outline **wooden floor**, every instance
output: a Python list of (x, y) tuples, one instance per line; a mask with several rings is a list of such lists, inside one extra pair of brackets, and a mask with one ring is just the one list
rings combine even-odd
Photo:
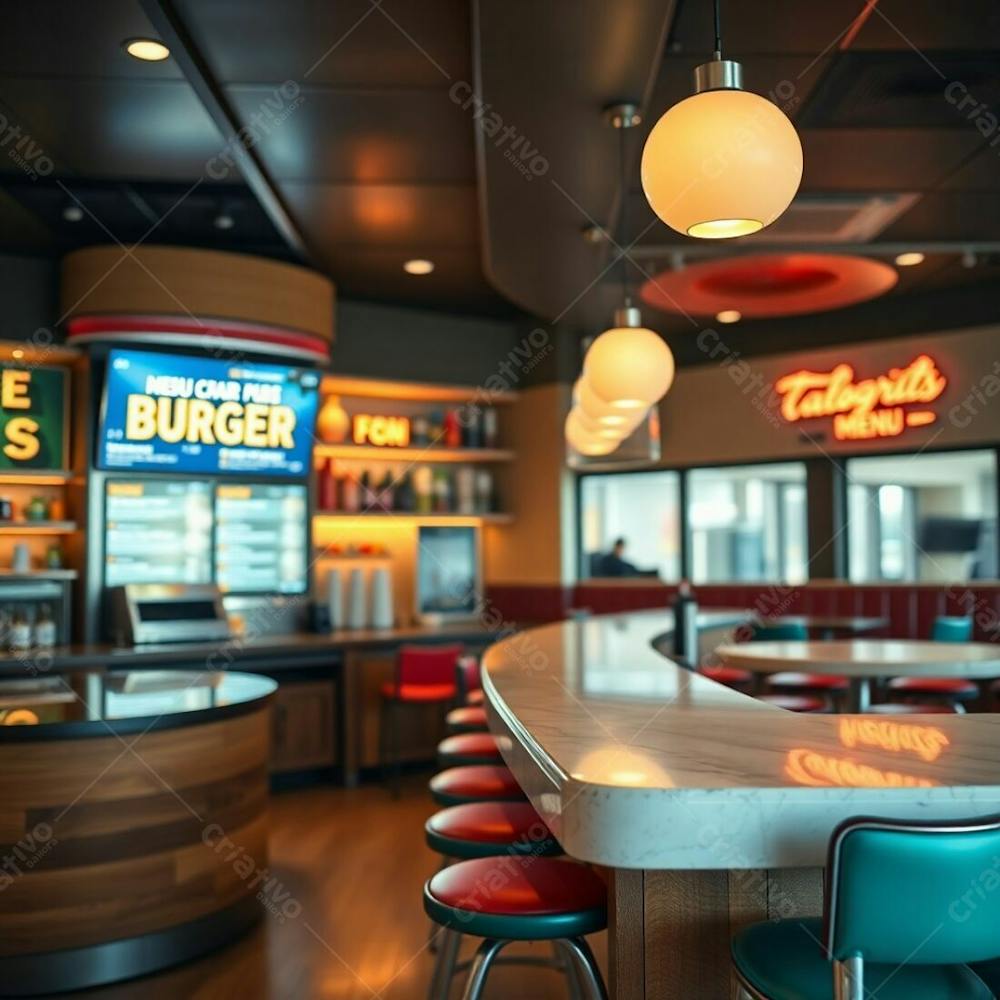
[[(301, 905), (301, 915), (283, 922), (266, 911), (260, 927), (237, 944), (200, 961), (157, 975), (102, 989), (67, 995), (89, 1000), (216, 1000), (421, 1000), (426, 994), (433, 959), (426, 949), (428, 924), (421, 908), (421, 887), (438, 862), (423, 842), (423, 823), (434, 808), (426, 793), (426, 777), (406, 778), (400, 799), (394, 800), (378, 786), (351, 790), (324, 788), (278, 793), (273, 797), (271, 816), (271, 871)], [(561, 975), (548, 969), (504, 967), (492, 974), (487, 999), (562, 1000), (567, 996)], [(591, 942), (603, 965), (606, 945), (602, 935)], [(548, 949), (527, 944), (516, 951), (544, 955)], [(461, 997), (460, 984), (456, 984), (451, 998)]]

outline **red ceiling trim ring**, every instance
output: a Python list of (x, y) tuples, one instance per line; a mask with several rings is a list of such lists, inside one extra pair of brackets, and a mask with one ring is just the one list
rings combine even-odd
[(223, 345), (236, 346), (265, 353), (285, 355), (324, 364), (330, 360), (330, 343), (320, 337), (298, 331), (218, 319), (206, 321), (188, 317), (142, 314), (116, 314), (110, 315), (77, 316), (67, 321), (67, 339), (75, 344), (104, 341), (160, 343), (172, 345), (208, 347)]

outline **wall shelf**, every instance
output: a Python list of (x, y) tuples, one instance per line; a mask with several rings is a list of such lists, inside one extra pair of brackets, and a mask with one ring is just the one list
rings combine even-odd
[(31, 580), (35, 579), (46, 580), (71, 581), (77, 579), (77, 570), (65, 568), (53, 569), (43, 569), (24, 571), (17, 571), (10, 568), (0, 568), (0, 580)]
[(345, 376), (327, 375), (322, 380), (321, 389), (322, 395), (331, 395), (424, 402), (474, 404), (484, 408), (496, 405), (510, 404), (516, 401), (517, 393), (512, 391), (498, 392), (486, 391), (483, 387), (402, 382)]
[(71, 534), (77, 530), (76, 522), (67, 521), (19, 520), (17, 521), (0, 521), (0, 534), (15, 535), (66, 535)]
[(67, 470), (40, 470), (36, 472), (29, 470), (19, 471), (5, 470), (0, 472), (0, 487), (7, 485), (15, 486), (22, 485), (62, 485), (71, 481), (74, 474)]
[(467, 514), (458, 513), (436, 514), (423, 514), (411, 512), (395, 512), (375, 511), (361, 512), (317, 511), (314, 515), (314, 522), (345, 520), (353, 519), (367, 521), (373, 519), (387, 521), (391, 519), (407, 524), (431, 523), (436, 524), (509, 524), (514, 522), (514, 515), (507, 513)]
[(314, 449), (314, 456), (345, 460), (390, 462), (407, 461), (422, 462), (427, 464), (444, 463), (457, 463), (480, 464), (508, 462), (513, 460), (514, 452), (509, 450), (468, 448), (451, 449), (435, 447), (414, 447), (400, 448), (317, 444)]

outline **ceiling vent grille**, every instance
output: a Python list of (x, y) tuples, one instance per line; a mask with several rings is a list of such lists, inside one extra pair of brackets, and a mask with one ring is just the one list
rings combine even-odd
[(781, 217), (768, 227), (756, 234), (753, 239), (756, 244), (793, 243), (813, 244), (828, 243), (862, 243), (871, 241), (920, 200), (920, 195), (912, 192), (895, 194), (831, 196), (806, 195), (797, 197)]

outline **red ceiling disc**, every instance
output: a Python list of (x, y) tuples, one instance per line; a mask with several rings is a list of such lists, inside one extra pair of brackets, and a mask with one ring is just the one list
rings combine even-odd
[(801, 253), (748, 256), (713, 260), (692, 265), (678, 271), (668, 270), (649, 279), (641, 288), (640, 295), (645, 304), (668, 312), (713, 315), (723, 310), (736, 309), (746, 318), (790, 315), (835, 309), (877, 297), (893, 287), (899, 279), (896, 270), (883, 262), (857, 256)]

